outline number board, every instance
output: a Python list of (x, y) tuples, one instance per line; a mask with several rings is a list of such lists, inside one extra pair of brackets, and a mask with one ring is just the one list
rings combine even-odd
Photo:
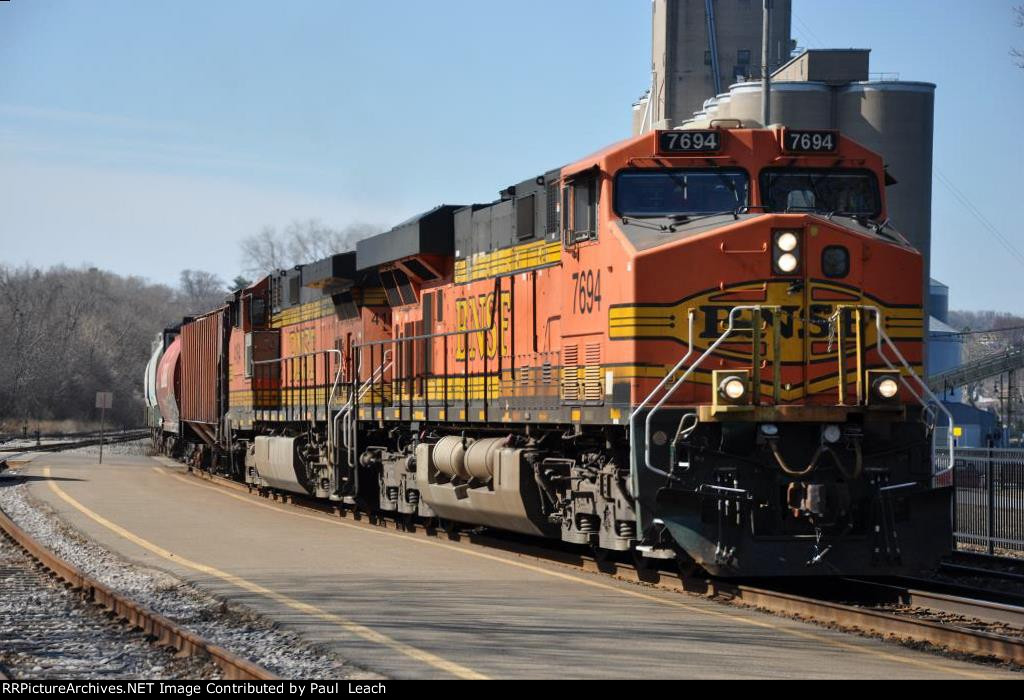
[(660, 133), (659, 148), (661, 153), (668, 154), (685, 154), (716, 153), (720, 151), (722, 146), (722, 134), (717, 131), (668, 131)]
[(786, 130), (784, 134), (784, 151), (791, 153), (824, 154), (832, 154), (838, 152), (839, 140), (839, 133), (835, 131), (820, 131)]

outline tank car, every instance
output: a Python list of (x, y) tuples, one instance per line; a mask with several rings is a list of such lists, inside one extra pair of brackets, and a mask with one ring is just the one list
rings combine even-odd
[(198, 466), (218, 470), (263, 489), (300, 493), (403, 519), (480, 526), (565, 541), (602, 552), (631, 552), (641, 561), (672, 559), (726, 577), (906, 574), (933, 565), (950, 546), (951, 417), (921, 381), (924, 332), (922, 258), (886, 220), (884, 165), (880, 157), (836, 132), (735, 126), (648, 133), (505, 189), (489, 204), (439, 206), (359, 245), (356, 251), (275, 274), (238, 293), (219, 311), (182, 327), (180, 440), (171, 446)]

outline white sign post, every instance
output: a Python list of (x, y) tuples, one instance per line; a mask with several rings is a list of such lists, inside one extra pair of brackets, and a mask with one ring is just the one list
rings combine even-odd
[(97, 392), (96, 397), (96, 408), (101, 409), (101, 438), (99, 456), (99, 464), (103, 464), (103, 447), (105, 440), (105, 411), (112, 408), (113, 394), (109, 392)]

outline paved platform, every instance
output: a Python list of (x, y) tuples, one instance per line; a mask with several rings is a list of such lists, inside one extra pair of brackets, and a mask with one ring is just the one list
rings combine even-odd
[(169, 571), (221, 597), (247, 605), (367, 669), (395, 678), (763, 678), (1021, 678), (1000, 669), (970, 664), (688, 596), (669, 593), (533, 563), (500, 552), (460, 546), (301, 511), (208, 484), (153, 459), (112, 456), (101, 467), (88, 457), (46, 454), (18, 468), (31, 477), (30, 491), (88, 537), (136, 562)]

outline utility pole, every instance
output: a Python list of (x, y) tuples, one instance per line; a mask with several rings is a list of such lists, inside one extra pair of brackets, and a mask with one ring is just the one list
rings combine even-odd
[(770, 59), (771, 53), (770, 49), (771, 43), (771, 13), (773, 0), (763, 0), (762, 72), (762, 122), (766, 129), (771, 123), (771, 78)]
[(1008, 373), (1006, 409), (1006, 420), (1008, 428), (1008, 442), (1007, 447), (1010, 447), (1009, 441), (1013, 439), (1014, 435), (1013, 413), (1015, 396), (1016, 392), (1015, 385), (1015, 371), (1011, 369)]

